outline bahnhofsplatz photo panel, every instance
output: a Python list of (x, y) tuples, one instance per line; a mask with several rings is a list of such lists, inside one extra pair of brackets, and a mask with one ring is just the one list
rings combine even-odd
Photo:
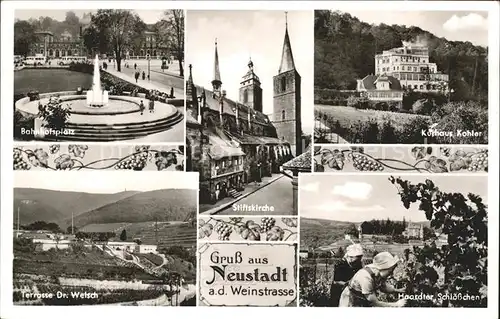
[(165, 10), (160, 12), (153, 10), (92, 9), (84, 10), (57, 9), (53, 10), (16, 10), (14, 28), (14, 140), (19, 141), (89, 141), (104, 142), (111, 141), (184, 142), (184, 10)]
[(82, 172), (18, 171), (14, 173), (13, 224), (13, 303), (18, 306), (85, 305), (186, 306), (196, 306), (197, 190), (198, 178), (197, 173), (171, 172), (90, 171)]
[(315, 143), (360, 144), (488, 144), (488, 11), (365, 11), (359, 8), (340, 11), (315, 10), (314, 139)]
[(186, 30), (186, 63), (188, 70), (186, 88), (186, 144), (187, 171), (196, 171), (200, 173), (200, 214), (211, 215), (297, 215), (297, 179), (299, 172), (311, 172), (311, 151), (310, 147), (313, 118), (313, 67), (312, 63), (313, 47), (313, 11), (196, 11), (188, 10)]
[(394, 171), (394, 174), (304, 174), (299, 177), (300, 199), (299, 305), (306, 307), (434, 307), (486, 308), (488, 300), (488, 174), (467, 175), (447, 174), (405, 174)]

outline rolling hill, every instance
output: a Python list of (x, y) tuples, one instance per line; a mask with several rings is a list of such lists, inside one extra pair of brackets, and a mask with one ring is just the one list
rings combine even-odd
[[(160, 222), (165, 221), (182, 221), (196, 216), (197, 202), (197, 191), (188, 189), (163, 189), (152, 191), (142, 192), (103, 206), (79, 215), (73, 219), (76, 227), (81, 227), (90, 224), (121, 223), (131, 223), (146, 222), (156, 220)], [(64, 220), (68, 226), (71, 222), (71, 218)]]
[(98, 194), (79, 192), (60, 191), (35, 188), (14, 188), (14, 223), (17, 223), (17, 210), (19, 207), (21, 225), (29, 224), (36, 221), (55, 222), (60, 224), (64, 219), (71, 218), (72, 213), (76, 216), (83, 213), (94, 210), (105, 205), (124, 199), (138, 193), (135, 191), (127, 191), (111, 194)]

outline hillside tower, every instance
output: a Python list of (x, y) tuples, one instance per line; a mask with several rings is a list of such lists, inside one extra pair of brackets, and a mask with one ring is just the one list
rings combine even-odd
[(285, 20), (286, 18), (284, 41), (282, 51), (281, 61), (277, 75), (273, 77), (273, 123), (276, 129), (278, 137), (290, 143), (291, 148), (294, 156), (299, 156), (302, 152), (302, 139), (301, 116), (301, 77), (295, 67), (288, 30), (287, 16), (285, 12)]

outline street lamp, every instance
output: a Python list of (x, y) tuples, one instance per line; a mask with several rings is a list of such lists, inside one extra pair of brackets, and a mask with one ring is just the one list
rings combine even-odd
[(151, 60), (150, 55), (149, 53), (147, 57), (148, 61), (148, 81), (150, 81), (150, 58)]

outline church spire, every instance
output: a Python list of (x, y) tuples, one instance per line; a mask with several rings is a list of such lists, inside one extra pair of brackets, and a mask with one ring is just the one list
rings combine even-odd
[(220, 88), (222, 83), (220, 73), (219, 65), (219, 61), (217, 47), (217, 39), (215, 39), (215, 50), (214, 69), (214, 77), (212, 81), (212, 84), (214, 91), (218, 91)]
[(288, 31), (287, 12), (285, 12), (285, 21), (286, 19), (285, 28), (285, 34), (283, 47), (282, 54), (281, 62), (278, 73), (283, 73), (292, 70), (296, 69), (295, 68), (292, 51), (289, 36)]

